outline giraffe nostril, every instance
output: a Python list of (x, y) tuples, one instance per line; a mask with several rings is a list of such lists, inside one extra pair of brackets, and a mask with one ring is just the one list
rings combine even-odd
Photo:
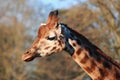
[(28, 51), (24, 54), (29, 54), (31, 52)]

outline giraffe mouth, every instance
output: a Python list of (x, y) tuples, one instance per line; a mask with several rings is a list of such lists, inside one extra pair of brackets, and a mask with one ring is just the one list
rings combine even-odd
[(36, 52), (32, 53), (27, 52), (22, 55), (22, 60), (26, 62), (29, 62), (33, 60), (37, 57), (41, 57), (39, 53), (34, 53)]

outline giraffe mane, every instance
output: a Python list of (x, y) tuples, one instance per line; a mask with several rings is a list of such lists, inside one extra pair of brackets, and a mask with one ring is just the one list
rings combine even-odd
[[(71, 32), (74, 32), (78, 39), (80, 38), (80, 39), (83, 39), (83, 41), (85, 41), (85, 42), (81, 42), (79, 40), (77, 40), (79, 44), (81, 45), (81, 47), (86, 48), (91, 52), (90, 54), (91, 54), (92, 57), (96, 57), (97, 58), (96, 56), (100, 55), (99, 56), (102, 56), (105, 59), (109, 61), (114, 65), (117, 66), (120, 69), (120, 63), (117, 62), (117, 61), (114, 60), (111, 57), (108, 56), (101, 50), (97, 46), (93, 45), (88, 39), (85, 38), (84, 36), (77, 32), (77, 31), (74, 30), (66, 25), (66, 24), (60, 23), (63, 24), (64, 26), (67, 27), (67, 29), (69, 29)], [(92, 49), (96, 51), (92, 51)], [(98, 54), (95, 54), (97, 52)], [(88, 45), (86, 46), (86, 44)], [(87, 42), (87, 43), (86, 43)], [(85, 43), (86, 43), (86, 44)], [(94, 48), (94, 49), (93, 48)]]
[(107, 56), (103, 51), (97, 48), (96, 47), (96, 51), (107, 60), (109, 61), (120, 69), (120, 63), (119, 63), (111, 58), (112, 57)]

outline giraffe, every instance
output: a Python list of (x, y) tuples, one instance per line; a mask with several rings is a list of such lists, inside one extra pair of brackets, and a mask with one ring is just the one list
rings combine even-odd
[(66, 24), (57, 22), (59, 21), (58, 14), (58, 10), (55, 10), (50, 12), (46, 24), (41, 24), (39, 30), (38, 29), (38, 34), (33, 43), (26, 51), (22, 56), (22, 60), (27, 62), (31, 61), (37, 57), (43, 57), (51, 55), (51, 54), (59, 52), (63, 50), (67, 51), (71, 56), (74, 61), (94, 80), (120, 80), (120, 64), (114, 60), (110, 57), (106, 55), (103, 51), (93, 44), (85, 37), (81, 34), (80, 34), (69, 27)]

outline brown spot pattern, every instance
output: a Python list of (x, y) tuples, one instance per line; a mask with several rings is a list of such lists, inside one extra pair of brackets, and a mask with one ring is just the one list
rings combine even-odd
[(96, 63), (94, 61), (90, 61), (91, 63), (89, 67), (85, 67), (84, 69), (89, 73), (91, 73), (95, 70), (96, 66)]
[(84, 67), (84, 68), (88, 73), (92, 73), (94, 71), (90, 68), (92, 67)]
[(49, 49), (51, 47), (49, 46), (44, 49)]
[(108, 71), (105, 70), (107, 69), (103, 69), (99, 68), (100, 75), (103, 80), (104, 80), (104, 78), (108, 75)]
[(60, 43), (57, 45), (62, 45), (62, 43), (60, 40), (58, 42)]
[(89, 59), (87, 55), (85, 54), (84, 58), (80, 60), (80, 63), (85, 64), (88, 60)]
[(60, 48), (58, 48), (57, 51), (60, 51)]
[(77, 55), (81, 55), (80, 54), (82, 50), (80, 47), (76, 52)]
[(57, 48), (55, 47), (54, 47), (50, 50), (52, 51)]
[(96, 61), (91, 61), (91, 65), (90, 65), (92, 70), (96, 70), (95, 69), (97, 66), (95, 62)]

